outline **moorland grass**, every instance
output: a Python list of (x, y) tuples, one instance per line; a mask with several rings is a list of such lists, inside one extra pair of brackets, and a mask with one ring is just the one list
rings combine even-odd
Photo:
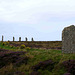
[[(37, 64), (41, 61), (49, 60), (50, 59), (54, 61), (55, 62), (54, 69), (53, 67), (52, 71), (47, 70), (43, 70), (39, 69), (38, 72), (42, 74), (40, 75), (62, 75), (67, 72), (65, 68), (63, 67), (62, 62), (68, 60), (74, 59), (75, 61), (75, 54), (66, 54), (62, 53), (62, 51), (61, 50), (47, 49), (30, 49), (29, 51), (28, 49), (26, 54), (22, 55), (23, 58), (25, 55), (29, 57), (28, 63), (27, 64), (23, 64), (18, 67), (13, 65), (12, 63), (8, 65), (7, 65), (0, 69), (0, 74), (2, 75), (6, 75), (11, 74), (9, 75), (14, 75), (14, 72), (19, 71), (19, 72), (23, 72), (26, 74), (24, 75), (29, 75), (32, 71), (33, 73), (32, 66), (33, 66)], [(26, 51), (25, 49), (17, 49), (16, 47), (12, 47), (12, 48), (9, 46), (4, 46), (0, 45), (0, 48), (2, 48), (15, 51)]]

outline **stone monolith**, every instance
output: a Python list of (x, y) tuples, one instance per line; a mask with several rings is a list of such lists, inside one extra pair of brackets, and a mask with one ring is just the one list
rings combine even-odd
[(66, 27), (64, 28), (62, 32), (62, 53), (75, 53), (75, 26), (74, 25), (70, 25), (72, 26)]

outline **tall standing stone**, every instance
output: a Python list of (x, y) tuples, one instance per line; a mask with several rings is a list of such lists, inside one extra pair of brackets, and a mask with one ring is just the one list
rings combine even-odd
[(19, 37), (19, 41), (21, 41), (21, 37)]
[(3, 38), (4, 38), (2, 34), (2, 41), (3, 43)]
[(28, 41), (27, 37), (26, 36), (25, 40)]
[(34, 41), (33, 37), (32, 39), (31, 37), (31, 41)]
[(62, 32), (62, 53), (75, 53), (75, 26), (73, 25), (70, 26), (65, 28), (64, 29)]
[(13, 43), (15, 41), (15, 37), (13, 37)]

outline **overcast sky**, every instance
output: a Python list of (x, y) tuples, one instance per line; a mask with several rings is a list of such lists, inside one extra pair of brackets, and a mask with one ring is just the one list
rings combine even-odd
[(32, 36), (33, 37), (35, 41), (50, 41), (63, 40), (61, 39), (62, 35), (62, 32), (63, 28), (68, 26), (70, 25), (74, 25), (75, 23), (75, 0), (0, 0), (0, 39), (1, 41), (1, 36), (4, 35), (4, 40), (12, 40), (13, 35), (17, 41), (18, 39), (18, 37), (22, 37), (22, 40), (25, 40), (25, 37), (28, 37), (28, 40), (31, 40)]

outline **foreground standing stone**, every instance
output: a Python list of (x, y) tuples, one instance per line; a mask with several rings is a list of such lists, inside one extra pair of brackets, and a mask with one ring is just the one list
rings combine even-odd
[(62, 32), (62, 53), (75, 53), (75, 26), (73, 25), (70, 26), (65, 28), (64, 29)]

